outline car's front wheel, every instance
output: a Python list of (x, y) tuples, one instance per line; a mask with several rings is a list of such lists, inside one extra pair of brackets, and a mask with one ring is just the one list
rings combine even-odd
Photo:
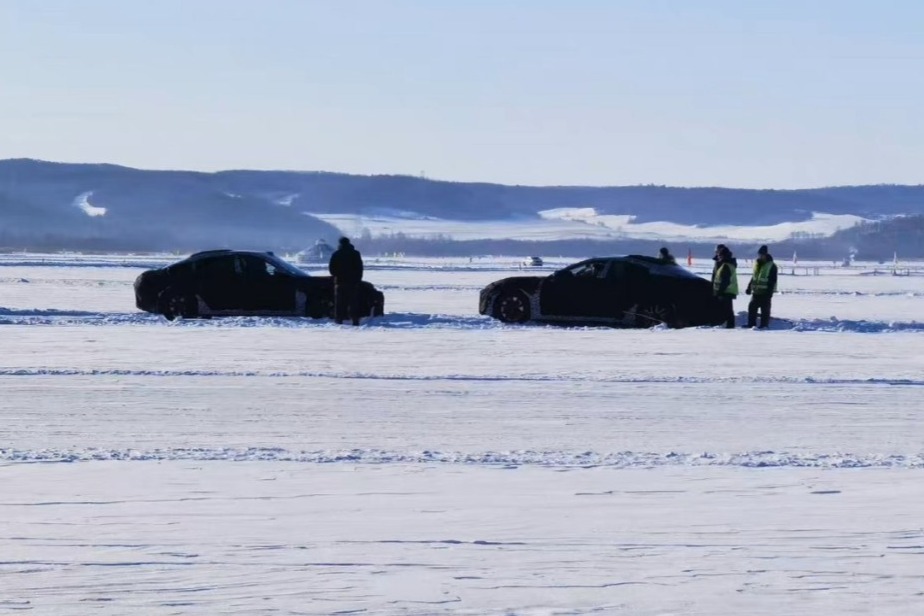
[(306, 316), (315, 319), (319, 319), (333, 316), (334, 308), (334, 301), (332, 296), (322, 295), (314, 298), (306, 304)]
[(160, 311), (167, 319), (171, 321), (177, 318), (192, 318), (197, 316), (197, 303), (194, 297), (187, 296), (177, 291), (169, 289), (162, 294), (160, 302)]
[(499, 295), (495, 301), (493, 310), (495, 318), (507, 323), (522, 323), (528, 321), (531, 316), (531, 311), (528, 297), (522, 292), (518, 291), (505, 291)]

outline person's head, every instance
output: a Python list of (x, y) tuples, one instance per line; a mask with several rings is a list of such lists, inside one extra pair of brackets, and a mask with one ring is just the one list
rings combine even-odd
[(760, 260), (765, 260), (769, 253), (767, 245), (761, 245), (757, 252), (757, 258)]
[(344, 236), (339, 238), (339, 246), (342, 247), (346, 247), (351, 246), (351, 242), (350, 242), (349, 238), (348, 238)]
[(670, 253), (667, 247), (661, 247), (659, 251), (660, 256), (664, 258), (670, 257)]

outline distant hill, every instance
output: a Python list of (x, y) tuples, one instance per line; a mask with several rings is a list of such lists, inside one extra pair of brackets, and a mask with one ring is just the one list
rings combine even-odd
[(131, 250), (193, 250), (216, 247), (295, 249), (305, 247), (320, 237), (336, 238), (338, 231), (330, 225), (293, 209), (275, 205), (258, 196), (230, 193), (210, 174), (174, 171), (144, 171), (110, 165), (86, 165), (58, 164), (27, 160), (0, 160), (0, 246), (45, 249), (57, 248)]
[(64, 164), (25, 159), (0, 160), (0, 247), (27, 248), (86, 248), (122, 250), (190, 250), (225, 246), (287, 250), (304, 248), (319, 238), (333, 239), (342, 232), (314, 215), (371, 215), (394, 212), (409, 216), (465, 221), (539, 220), (539, 211), (563, 208), (593, 208), (599, 215), (631, 215), (636, 223), (665, 221), (682, 225), (773, 225), (809, 220), (814, 212), (836, 215), (852, 215), (875, 220), (898, 215), (924, 214), (924, 186), (868, 186), (789, 190), (757, 190), (714, 188), (677, 188), (657, 186), (602, 187), (536, 187), (438, 181), (408, 176), (359, 176), (320, 172), (262, 171), (228, 171), (213, 173), (178, 171), (149, 171), (104, 164)]
[(862, 224), (836, 233), (827, 243), (833, 246), (840, 246), (843, 253), (855, 252), (859, 258), (878, 260), (889, 260), (896, 254), (902, 258), (924, 257), (924, 215), (913, 215), (893, 218), (882, 221)]
[(887, 185), (794, 190), (767, 190), (649, 186), (604, 187), (556, 186), (537, 187), (439, 181), (407, 176), (355, 176), (342, 174), (244, 171), (227, 171), (213, 175), (229, 191), (252, 195), (291, 195), (293, 207), (316, 213), (370, 213), (383, 209), (397, 209), (440, 218), (459, 220), (495, 220), (518, 216), (536, 216), (538, 211), (562, 208), (594, 207), (600, 214), (633, 215), (637, 222), (668, 221), (683, 224), (708, 225), (763, 225), (805, 220), (814, 212), (833, 214), (853, 214), (867, 218), (910, 213), (924, 213), (924, 186), (903, 186)]

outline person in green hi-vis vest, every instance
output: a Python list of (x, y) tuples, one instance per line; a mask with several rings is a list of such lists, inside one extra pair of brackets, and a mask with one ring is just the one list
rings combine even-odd
[(746, 289), (745, 293), (752, 296), (748, 308), (748, 327), (752, 328), (757, 325), (757, 315), (760, 311), (760, 329), (768, 328), (770, 317), (772, 296), (776, 290), (778, 272), (772, 256), (769, 252), (766, 244), (759, 247), (757, 259), (755, 261), (752, 277)]
[(725, 318), (725, 327), (730, 328), (735, 328), (735, 317), (733, 302), (738, 293), (737, 271), (737, 261), (728, 247), (720, 243), (716, 248), (716, 253), (713, 258), (715, 262), (712, 276), (713, 292), (715, 297), (720, 304), (722, 313)]

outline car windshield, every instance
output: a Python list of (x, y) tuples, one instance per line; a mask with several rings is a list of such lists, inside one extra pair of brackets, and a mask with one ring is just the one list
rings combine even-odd
[(308, 274), (299, 268), (273, 255), (266, 255), (266, 261), (279, 270), (288, 273), (289, 275), (303, 277), (308, 277)]
[(601, 277), (605, 263), (598, 261), (589, 261), (570, 266), (555, 273), (558, 275), (564, 274), (584, 278)]

